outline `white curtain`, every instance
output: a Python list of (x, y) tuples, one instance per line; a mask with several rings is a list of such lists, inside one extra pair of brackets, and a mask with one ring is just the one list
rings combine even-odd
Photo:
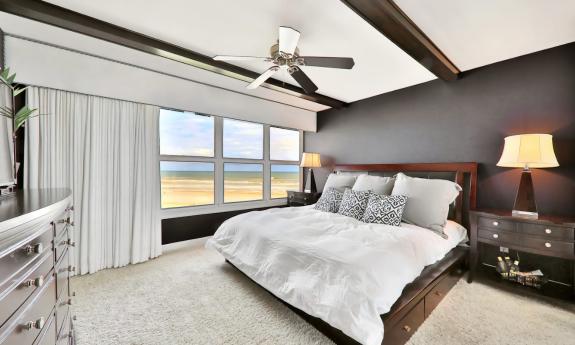
[[(14, 184), (14, 175), (13, 171), (14, 163), (12, 131), (12, 126), (13, 126), (11, 118), (0, 115), (0, 186), (10, 185)], [(12, 109), (12, 95), (9, 87), (1, 83), (0, 84), (0, 106), (4, 107), (4, 109)]]
[(148, 260), (161, 254), (161, 242), (158, 135), (159, 107), (45, 88), (31, 87), (26, 95), (29, 107), (38, 109), (39, 116), (29, 120), (26, 126), (24, 188), (68, 187), (73, 191), (74, 217), (75, 224), (72, 235), (76, 243), (73, 257), (79, 274), (92, 273), (104, 268), (119, 267)]

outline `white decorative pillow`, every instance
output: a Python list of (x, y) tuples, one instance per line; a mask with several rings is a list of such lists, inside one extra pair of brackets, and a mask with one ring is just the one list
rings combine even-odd
[(323, 192), (321, 196), (313, 208), (325, 212), (337, 213), (339, 209), (342, 199), (343, 193), (333, 188), (329, 188)]
[(376, 223), (395, 226), (399, 226), (401, 224), (402, 214), (408, 198), (402, 195), (396, 195), (392, 196), (388, 195), (382, 195), (372, 194), (370, 197), (364, 213), (362, 221), (368, 223)]
[(338, 212), (340, 214), (357, 219), (358, 220), (362, 220), (369, 198), (373, 194), (369, 191), (354, 191), (349, 188), (345, 190)]
[(408, 197), (407, 205), (404, 210), (402, 219), (406, 222), (414, 224), (432, 230), (445, 238), (443, 230), (447, 220), (450, 205), (457, 197), (462, 190), (460, 186), (452, 181), (437, 179), (429, 179), (409, 177), (400, 172), (396, 177), (392, 195), (404, 195)]
[(355, 182), (352, 189), (355, 191), (371, 191), (376, 194), (381, 195), (390, 195), (393, 189), (395, 178), (369, 175), (360, 175)]
[(356, 180), (357, 176), (352, 175), (340, 174), (335, 174), (333, 173), (328, 176), (328, 178), (324, 186), (324, 191), (330, 188), (334, 188), (340, 191), (340, 192), (344, 192), (346, 188), (352, 188)]

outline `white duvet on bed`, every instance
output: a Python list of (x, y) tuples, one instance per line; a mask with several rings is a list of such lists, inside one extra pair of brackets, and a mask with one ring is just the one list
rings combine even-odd
[(380, 345), (383, 339), (383, 325), (380, 315), (388, 312), (406, 285), (418, 277), (424, 267), (441, 259), (448, 252), (467, 237), (465, 230), (451, 221), (446, 228), (448, 239), (444, 239), (431, 231), (413, 225), (403, 224), (399, 227), (364, 223), (346, 216), (314, 210), (313, 206), (272, 209), (241, 214), (224, 222), (207, 243), (207, 247), (216, 249), (227, 259), (256, 282), (281, 299), (313, 316), (318, 317), (364, 345)]

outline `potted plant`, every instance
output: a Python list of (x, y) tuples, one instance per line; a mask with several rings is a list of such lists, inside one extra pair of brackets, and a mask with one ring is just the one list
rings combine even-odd
[[(16, 161), (16, 142), (18, 129), (23, 126), (28, 119), (37, 111), (26, 106), (16, 109), (15, 104), (16, 97), (28, 88), (24, 87), (14, 82), (16, 74), (10, 74), (10, 68), (0, 69), (0, 120), (4, 121), (1, 125), (2, 133), (0, 133), (0, 145), (4, 146), (0, 148), (0, 170), (0, 196), (13, 193), (17, 182), (17, 175), (18, 165)], [(11, 151), (7, 145), (11, 139), (12, 145)], [(11, 172), (11, 176), (2, 176), (9, 175)]]

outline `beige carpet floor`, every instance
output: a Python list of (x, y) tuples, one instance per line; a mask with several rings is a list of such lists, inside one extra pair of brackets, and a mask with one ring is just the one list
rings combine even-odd
[[(111, 344), (134, 345), (225, 344), (332, 344), (330, 341), (287, 308), (230, 266), (217, 253), (203, 248), (201, 240), (168, 251), (162, 256), (149, 262), (117, 269), (105, 270), (92, 275), (76, 277), (72, 280), (72, 289), (78, 292), (73, 312), (76, 316), (77, 345), (106, 345)], [(534, 344), (575, 345), (575, 308), (572, 303), (522, 296), (481, 283), (468, 284), (462, 280), (454, 288), (412, 338), (410, 345)]]

